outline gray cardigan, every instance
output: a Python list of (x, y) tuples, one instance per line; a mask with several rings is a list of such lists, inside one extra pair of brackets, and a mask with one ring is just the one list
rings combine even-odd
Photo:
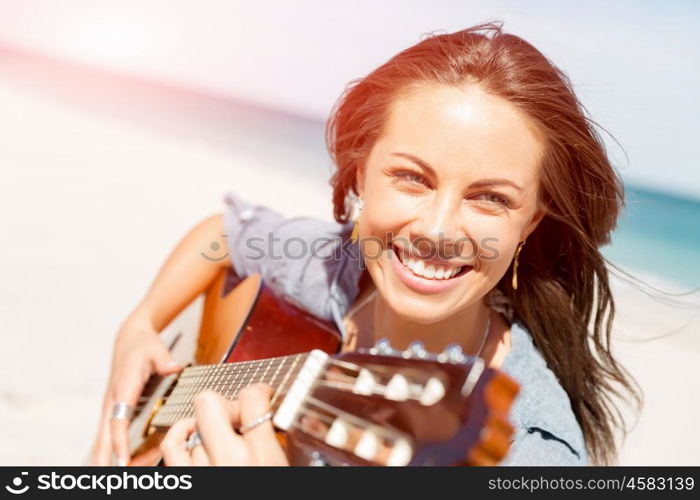
[[(250, 203), (231, 191), (225, 197), (224, 223), (231, 263), (241, 277), (260, 272), (264, 281), (280, 296), (317, 316), (334, 322), (345, 336), (343, 316), (359, 293), (359, 280), (365, 265), (358, 244), (349, 242), (352, 223), (345, 224), (308, 217), (286, 217), (267, 207)], [(533, 342), (528, 330), (517, 320), (510, 323), (511, 349), (506, 356), (501, 369), (517, 381), (521, 388), (512, 408), (511, 420), (516, 432), (509, 452), (501, 465), (589, 465), (581, 429), (571, 407), (569, 397)]]

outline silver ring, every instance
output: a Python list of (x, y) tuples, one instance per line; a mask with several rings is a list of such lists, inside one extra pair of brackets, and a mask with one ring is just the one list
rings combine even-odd
[(195, 431), (191, 433), (185, 443), (186, 450), (191, 450), (197, 446), (204, 444), (198, 431)]
[(243, 434), (260, 425), (264, 423), (272, 418), (273, 414), (272, 412), (268, 412), (256, 418), (247, 424), (240, 426), (238, 430), (241, 434)]
[(113, 405), (112, 415), (112, 419), (123, 420), (131, 420), (134, 415), (134, 407), (125, 402), (118, 402)]

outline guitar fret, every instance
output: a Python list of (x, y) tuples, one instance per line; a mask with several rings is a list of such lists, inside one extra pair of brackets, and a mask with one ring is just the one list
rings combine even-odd
[(250, 370), (250, 366), (247, 366), (245, 370), (242, 370), (234, 377), (232, 386), (233, 392), (232, 390), (232, 395), (234, 399), (236, 398), (238, 393), (247, 374)]
[(249, 367), (248, 371), (246, 372), (242, 378), (241, 383), (236, 393), (240, 392), (240, 390), (249, 385), (250, 385), (252, 380), (254, 379), (255, 373), (257, 373), (258, 367), (257, 365), (254, 372), (252, 369), (254, 367)]
[(255, 378), (259, 370), (259, 365), (258, 365), (252, 375), (247, 385), (250, 385), (254, 383), (255, 382)]
[(185, 390), (177, 401), (178, 405), (175, 412), (174, 419), (179, 420), (185, 416), (184, 408), (187, 406), (187, 402), (193, 393), (199, 387), (200, 387), (206, 372), (204, 369), (198, 376), (198, 377), (193, 380), (192, 383), (185, 386)]
[(265, 377), (271, 365), (271, 361), (273, 360), (268, 360), (267, 364), (263, 373), (262, 374), (260, 379), (259, 382), (266, 383)]
[(225, 375), (224, 377), (226, 381), (225, 385), (225, 389), (223, 395), (226, 399), (230, 399), (232, 386), (232, 381), (229, 376), (229, 372), (227, 369), (226, 371), (224, 371)]
[(215, 375), (213, 381), (213, 390), (220, 394), (221, 394), (220, 388), (219, 388), (223, 380), (223, 370), (215, 370)]
[(265, 375), (269, 369), (269, 361), (266, 363), (268, 364), (262, 363), (261, 367), (262, 367), (266, 368), (260, 374), (255, 382), (256, 383), (264, 383), (265, 379)]
[(184, 385), (185, 390), (181, 395), (176, 401), (177, 405), (174, 412), (173, 418), (176, 420), (180, 420), (184, 415), (183, 408), (186, 404), (186, 402), (192, 392), (198, 387), (201, 382), (202, 377), (204, 372), (201, 372), (198, 377), (193, 380), (191, 384)]
[(270, 382), (270, 384), (276, 392), (277, 391), (277, 387), (275, 383), (275, 380), (278, 375), (280, 371), (282, 366), (286, 363), (286, 359), (283, 363), (278, 364), (277, 369), (274, 373)]
[(277, 389), (273, 395), (270, 403), (274, 406), (277, 400), (278, 396), (282, 394), (284, 385), (294, 370), (299, 360), (301, 355), (297, 355), (295, 358), (290, 370), (288, 370), (282, 382)]

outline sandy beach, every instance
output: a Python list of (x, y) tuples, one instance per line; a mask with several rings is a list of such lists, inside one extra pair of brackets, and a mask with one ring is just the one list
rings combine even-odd
[[(0, 314), (4, 330), (0, 342), (0, 465), (69, 465), (83, 462), (93, 439), (110, 363), (112, 342), (119, 325), (143, 295), (169, 251), (186, 231), (206, 215), (222, 211), (224, 192), (232, 190), (291, 216), (306, 215), (331, 219), (330, 161), (324, 153), (321, 124), (287, 117), (275, 120), (268, 115), (203, 96), (114, 81), (109, 88), (100, 75), (77, 73), (24, 61), (0, 52), (0, 149), (3, 159), (0, 169), (0, 239), (4, 244), (0, 254)], [(624, 366), (635, 376), (645, 393), (645, 408), (621, 450), (620, 465), (687, 465), (700, 463), (700, 437), (692, 431), (700, 413), (700, 403), (695, 396), (700, 382), (700, 313), (697, 308), (665, 305), (617, 279), (613, 280), (618, 309), (613, 346)], [(196, 331), (199, 302), (187, 309), (168, 330)], [(254, 134), (242, 135), (247, 126), (267, 130), (274, 121), (276, 141)], [(638, 276), (671, 292), (675, 285), (650, 275)], [(259, 122), (251, 125), (250, 116), (259, 116)], [(697, 294), (685, 302), (700, 301)]]

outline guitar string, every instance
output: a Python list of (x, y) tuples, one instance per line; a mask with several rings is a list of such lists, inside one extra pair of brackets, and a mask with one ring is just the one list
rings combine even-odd
[[(184, 392), (188, 392), (195, 390), (209, 388), (213, 389), (220, 388), (224, 388), (231, 389), (237, 386), (242, 386), (247, 382), (249, 386), (256, 379), (260, 381), (266, 380), (266, 377), (257, 377), (257, 373), (263, 364), (259, 364), (255, 371), (249, 369), (221, 370), (212, 373), (209, 377), (200, 375), (195, 377), (188, 377), (176, 386), (171, 394), (171, 398), (177, 392), (180, 396)], [(265, 369), (265, 374), (271, 369), (276, 369), (275, 376), (283, 366), (292, 364), (299, 359), (295, 356), (273, 363), (268, 363)]]
[(197, 380), (210, 376), (230, 375), (234, 374), (250, 372), (253, 367), (258, 368), (267, 364), (268, 367), (273, 367), (290, 362), (295, 358), (291, 357), (282, 360), (270, 362), (262, 362), (252, 365), (243, 367), (237, 366), (226, 366), (230, 364), (214, 365), (211, 366), (216, 367), (200, 373), (186, 373), (181, 376), (179, 380), (186, 382)]
[[(342, 409), (322, 401), (311, 396), (307, 396), (306, 402), (330, 413), (336, 415), (336, 417), (341, 417), (348, 422), (352, 423), (358, 427), (368, 426), (374, 424), (372, 422)], [(392, 437), (392, 434), (390, 430), (376, 425), (376, 434)]]
[[(349, 391), (353, 389), (355, 377), (348, 375), (342, 375), (348, 382), (320, 380), (319, 386), (329, 387)], [(171, 405), (171, 410), (178, 415), (190, 412), (192, 406), (191, 393), (180, 396), (183, 400)], [(222, 391), (226, 397), (231, 396), (236, 396), (242, 386), (238, 387), (229, 395), (230, 388), (239, 384), (233, 384), (227, 383), (218, 385), (220, 389), (226, 389)], [(256, 381), (272, 384), (279, 374), (279, 369), (282, 365), (281, 363), (275, 373), (269, 376), (264, 375)], [(376, 384), (375, 388), (375, 392), (379, 394), (386, 391), (388, 386), (385, 384)], [(360, 369), (355, 365), (347, 362), (343, 362), (344, 368), (349, 369)], [(278, 390), (283, 388), (283, 383), (278, 388)], [(267, 368), (265, 374), (270, 370)]]
[(234, 375), (244, 373), (250, 373), (252, 367), (258, 368), (267, 364), (268, 369), (286, 363), (292, 362), (298, 355), (281, 358), (270, 358), (266, 360), (259, 360), (253, 363), (246, 363), (244, 367), (237, 362), (214, 365), (206, 365), (211, 368), (198, 372), (187, 372), (182, 374), (178, 383), (200, 382), (202, 379), (225, 375), (226, 376)]
[[(238, 389), (256, 382), (272, 382), (277, 376), (277, 372), (269, 381), (264, 378), (257, 378), (255, 373), (250, 377), (251, 370), (236, 370), (223, 373), (227, 377), (217, 382), (206, 382), (202, 384), (199, 378), (190, 377), (177, 387), (178, 392), (181, 396), (184, 389), (200, 388), (203, 387), (214, 390), (230, 389), (236, 386), (236, 393)], [(360, 371), (362, 366), (352, 363), (329, 359), (329, 363), (340, 367), (347, 370)], [(285, 365), (293, 363), (291, 356), (278, 363), (270, 364), (266, 369), (267, 372), (271, 368), (277, 368), (277, 371)], [(345, 377), (354, 380), (350, 375)], [(235, 375), (233, 378), (229, 375)]]
[[(200, 390), (204, 388), (211, 388), (213, 385), (207, 385), (207, 379), (200, 379), (190, 386), (185, 386), (178, 391), (176, 387), (172, 394), (168, 398), (165, 405), (161, 409), (158, 414), (158, 422), (165, 420), (169, 422), (189, 414), (193, 404), (193, 399)], [(280, 369), (286, 364), (290, 364), (293, 368), (301, 357), (305, 357), (305, 353), (286, 357), (278, 362), (273, 363), (269, 363), (262, 375), (256, 380), (259, 382), (264, 382), (272, 384), (276, 378), (280, 375)], [(217, 384), (212, 388), (227, 389), (218, 393), (222, 392), (227, 396), (236, 395), (243, 386), (254, 383), (258, 371), (262, 364), (258, 363), (253, 377), (249, 380), (247, 384), (240, 384), (235, 382), (231, 382), (224, 384)], [(277, 388), (275, 392), (275, 398), (284, 387), (285, 382), (289, 377), (291, 370), (286, 373), (282, 383)], [(268, 380), (267, 372), (273, 367), (277, 368), (274, 373), (270, 375)], [(242, 370), (237, 370), (238, 373), (244, 373), (244, 377), (249, 374), (251, 370), (246, 371)]]
[[(193, 399), (195, 395), (205, 389), (211, 389), (227, 396), (235, 396), (244, 387), (257, 382), (272, 383), (282, 366), (293, 359), (298, 360), (298, 356), (286, 356), (282, 357), (223, 364), (188, 367), (189, 372), (183, 373), (182, 384), (178, 383), (171, 394), (166, 399), (163, 409), (163, 414), (176, 413), (183, 410), (187, 411), (193, 404)], [(490, 329), (491, 317), (488, 315), (481, 344), (475, 356), (480, 355), (486, 343)], [(373, 298), (376, 293), (376, 289), (356, 307), (352, 308), (353, 313)], [(277, 368), (275, 375), (270, 380), (266, 380), (264, 375), (272, 368)], [(265, 370), (262, 377), (256, 380), (257, 373), (266, 363)], [(254, 366), (255, 372), (246, 380)], [(242, 375), (241, 380), (237, 381), (238, 375)]]
[[(173, 410), (177, 407), (191, 406), (193, 397), (201, 390), (209, 389), (222, 393), (225, 397), (234, 396), (244, 387), (259, 382), (273, 384), (283, 366), (299, 361), (299, 355), (246, 362), (242, 365), (238, 363), (217, 365), (208, 365), (208, 369), (205, 373), (195, 374), (190, 374), (175, 389), (168, 399), (168, 410)], [(360, 371), (361, 367), (352, 363), (330, 359), (329, 362), (348, 370)], [(353, 377), (346, 374), (345, 379), (349, 381), (343, 387), (351, 389)], [(268, 378), (266, 376), (270, 369), (275, 369), (274, 375)], [(261, 366), (266, 366), (262, 376), (258, 376)], [(487, 333), (490, 321), (487, 321)], [(250, 369), (255, 366), (255, 371)]]
[[(215, 387), (218, 385), (231, 385), (235, 384), (235, 376), (232, 382), (231, 375), (248, 374), (252, 366), (259, 370), (259, 368), (267, 363), (266, 371), (290, 360), (293, 356), (283, 356), (285, 357), (270, 358), (258, 360), (210, 365), (200, 365), (186, 368), (182, 375), (178, 380), (178, 385), (185, 386), (189, 384), (196, 385), (201, 385), (204, 378), (207, 382), (211, 379), (226, 378), (226, 380), (222, 380), (217, 384), (203, 384), (209, 387)], [(489, 314), (486, 324), (481, 344), (475, 355), (479, 356), (484, 348), (490, 328), (491, 319)], [(374, 297), (376, 290), (375, 290), (359, 304), (351, 310), (350, 315)], [(246, 380), (244, 375), (241, 381)]]

